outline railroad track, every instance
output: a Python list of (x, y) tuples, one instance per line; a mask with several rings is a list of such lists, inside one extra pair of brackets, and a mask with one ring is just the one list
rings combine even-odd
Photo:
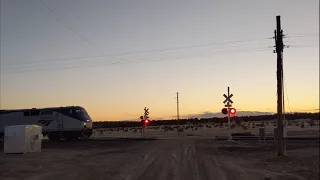
[[(258, 136), (233, 136), (232, 139), (235, 140), (264, 140), (262, 139)], [(308, 137), (287, 137), (284, 139), (291, 140), (319, 140), (320, 138), (319, 136), (310, 136)], [(226, 136), (218, 136), (213, 139), (215, 140), (226, 140), (229, 138)], [(273, 136), (267, 136), (263, 139), (268, 140), (275, 140)]]

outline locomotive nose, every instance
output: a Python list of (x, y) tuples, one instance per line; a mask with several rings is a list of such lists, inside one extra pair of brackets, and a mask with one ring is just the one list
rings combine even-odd
[(84, 123), (84, 127), (87, 129), (92, 129), (92, 120), (86, 120)]

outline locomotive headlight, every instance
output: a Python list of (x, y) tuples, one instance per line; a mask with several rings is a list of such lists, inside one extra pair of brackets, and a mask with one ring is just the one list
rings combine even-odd
[(86, 120), (86, 122), (84, 122), (84, 126), (88, 125), (86, 124), (88, 123), (89, 125), (90, 121), (91, 120)]

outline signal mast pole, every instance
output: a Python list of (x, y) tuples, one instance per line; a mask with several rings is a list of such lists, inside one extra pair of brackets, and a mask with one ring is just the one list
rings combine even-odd
[[(231, 129), (230, 126), (230, 109), (231, 105), (229, 101), (228, 100), (227, 106), (228, 104), (227, 110), (228, 108), (228, 134), (229, 138), (228, 136), (228, 141), (232, 141), (232, 138), (230, 130)], [(228, 98), (230, 95), (230, 89), (228, 86)]]
[[(227, 107), (228, 111), (228, 126), (230, 130), (230, 106)], [(230, 89), (228, 86), (228, 98), (230, 95)], [(229, 106), (229, 101), (228, 104)], [(229, 133), (230, 135), (230, 132)]]

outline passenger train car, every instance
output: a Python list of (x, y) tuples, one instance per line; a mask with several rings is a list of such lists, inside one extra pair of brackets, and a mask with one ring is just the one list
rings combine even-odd
[(66, 107), (57, 107), (37, 109), (36, 108), (28, 109), (6, 110), (0, 110), (0, 137), (4, 135), (4, 130), (5, 126), (18, 125), (29, 125), (34, 124), (42, 126), (43, 134), (48, 136), (50, 140), (58, 140), (65, 139), (69, 140), (83, 138), (85, 139), (90, 137), (92, 134), (92, 120), (88, 114), (85, 109), (79, 106), (68, 106)]

